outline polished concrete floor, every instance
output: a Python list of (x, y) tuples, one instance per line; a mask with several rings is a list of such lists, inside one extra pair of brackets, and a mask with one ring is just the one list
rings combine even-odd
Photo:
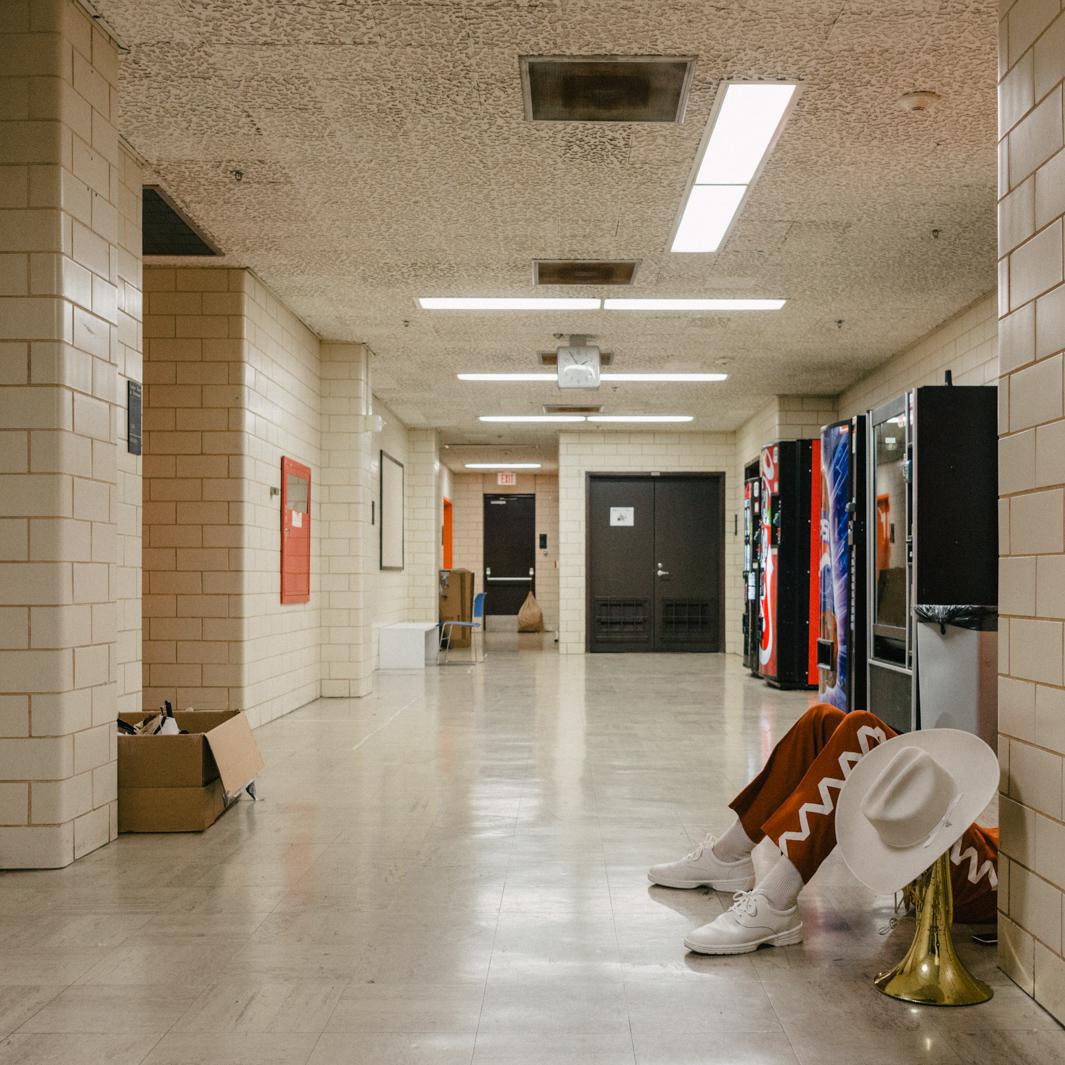
[(257, 732), (266, 763), (257, 804), (243, 800), (204, 835), (127, 836), (63, 872), (0, 874), (0, 1065), (471, 1065), (883, 1065), (914, 1062), (1048, 1065), (1065, 1060), (1065, 1032), (994, 968), (994, 952), (962, 940), (963, 955), (996, 989), (989, 1005), (961, 1010), (919, 1009), (886, 999), (871, 987), (871, 976), (905, 952), (912, 921), (887, 932), (891, 900), (874, 899), (832, 860), (802, 895), (806, 943), (738, 958), (707, 959), (685, 953), (682, 935), (722, 910), (724, 897), (648, 887), (646, 865), (683, 854), (708, 829), (727, 825), (726, 803), (810, 700), (808, 693), (776, 693), (745, 676), (737, 660), (713, 656), (557, 656), (549, 639), (498, 635), (484, 664), (379, 676), (377, 695), (361, 701), (319, 701)]

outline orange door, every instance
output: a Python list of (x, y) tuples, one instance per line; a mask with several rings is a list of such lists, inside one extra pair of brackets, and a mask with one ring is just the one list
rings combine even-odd
[(453, 509), (452, 502), (444, 497), (443, 505), (442, 545), (443, 549), (443, 569), (453, 569)]

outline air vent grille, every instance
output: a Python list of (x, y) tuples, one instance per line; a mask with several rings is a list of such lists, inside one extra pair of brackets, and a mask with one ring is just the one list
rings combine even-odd
[(521, 66), (526, 118), (533, 121), (678, 123), (682, 121), (694, 64), (693, 57), (631, 56), (527, 56), (521, 58)]
[(220, 251), (201, 233), (173, 203), (167, 195), (157, 186), (144, 186), (143, 191), (143, 227), (142, 250), (144, 255), (165, 256), (187, 256), (202, 257), (221, 255)]
[(632, 285), (638, 263), (632, 260), (535, 260), (534, 265), (534, 283), (538, 285)]
[(560, 415), (589, 415), (601, 413), (602, 409), (602, 405), (576, 405), (554, 404), (543, 404), (543, 411), (545, 414)]
[[(538, 357), (541, 365), (548, 366), (557, 366), (557, 351), (540, 351)], [(609, 352), (600, 352), (600, 365), (603, 367), (611, 365), (613, 360), (613, 355)]]

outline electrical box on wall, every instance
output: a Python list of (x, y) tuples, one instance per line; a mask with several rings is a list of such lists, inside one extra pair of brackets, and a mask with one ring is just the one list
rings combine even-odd
[(281, 458), (281, 603), (304, 603), (310, 600), (310, 552), (311, 540), (310, 519), (311, 473), (309, 468), (289, 458)]

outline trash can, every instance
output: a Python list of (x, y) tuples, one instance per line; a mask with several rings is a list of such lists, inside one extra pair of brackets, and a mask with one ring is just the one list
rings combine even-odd
[(925, 604), (916, 606), (914, 612), (917, 623), (917, 677), (921, 728), (955, 728), (973, 733), (994, 747), (997, 731), (997, 606)]

